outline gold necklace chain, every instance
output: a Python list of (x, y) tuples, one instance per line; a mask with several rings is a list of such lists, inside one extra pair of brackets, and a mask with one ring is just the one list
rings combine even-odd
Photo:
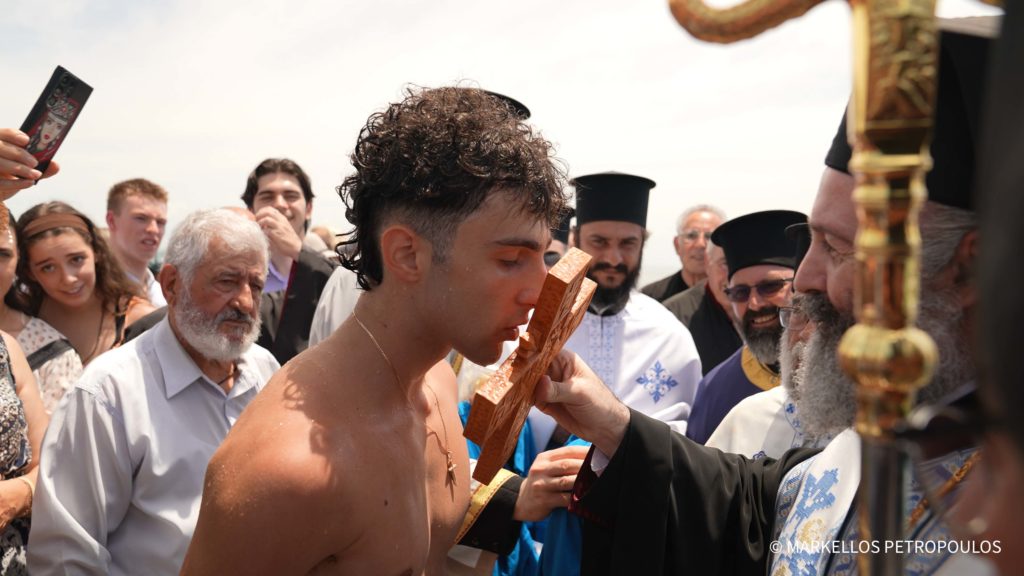
[[(436, 393), (427, 381), (423, 382), (431, 392), (434, 398), (435, 404), (435, 408), (442, 423), (443, 430), (445, 435), (445, 439), (443, 443), (438, 434), (427, 424), (427, 429), (436, 436), (439, 447), (443, 450), (446, 456), (447, 476), (447, 481), (454, 486), (456, 482), (455, 472), (456, 466), (454, 462), (453, 455), (447, 444), (448, 435), (445, 421), (439, 405), (438, 397)], [(352, 316), (366, 334), (382, 356), (390, 368), (395, 379), (397, 385), (401, 387), (401, 380), (394, 365), (373, 334), (354, 312)]]

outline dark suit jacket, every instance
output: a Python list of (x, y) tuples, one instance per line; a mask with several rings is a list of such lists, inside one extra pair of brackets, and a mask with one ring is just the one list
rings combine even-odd
[(282, 365), (308, 347), (309, 334), (312, 320), (321, 294), (335, 266), (320, 253), (303, 246), (298, 259), (293, 263), (287, 290), (283, 293), (264, 294), (261, 304), (262, 329), (257, 344), (269, 350)]

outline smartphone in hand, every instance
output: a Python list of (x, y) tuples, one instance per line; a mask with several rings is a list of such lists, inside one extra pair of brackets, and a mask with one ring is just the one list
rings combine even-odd
[(45, 171), (79, 114), (92, 91), (90, 86), (62, 67), (58, 66), (21, 127), (22, 131), (31, 138), (26, 150), (35, 157), (39, 163), (35, 168), (41, 172)]

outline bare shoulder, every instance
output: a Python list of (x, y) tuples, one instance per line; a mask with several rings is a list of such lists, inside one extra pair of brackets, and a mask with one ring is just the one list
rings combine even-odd
[(458, 397), (458, 388), (456, 376), (451, 366), (447, 360), (441, 360), (433, 366), (427, 374), (427, 380), (431, 385), (442, 400), (455, 402)]
[(336, 432), (346, 421), (350, 403), (345, 401), (344, 382), (316, 356), (300, 355), (276, 372), (267, 385), (247, 407), (211, 461), (209, 477), (217, 480), (223, 474), (224, 490), (243, 490), (249, 493), (286, 494), (315, 496), (318, 491), (344, 484), (344, 476), (336, 473), (337, 463), (355, 457), (347, 443), (331, 440), (341, 436)]
[(364, 522), (336, 522), (332, 519), (359, 517), (359, 498), (353, 496), (358, 488), (344, 463), (355, 458), (341, 446), (324, 447), (325, 426), (309, 408), (319, 402), (294, 390), (294, 367), (290, 364), (279, 372), (244, 412), (208, 465), (199, 520), (183, 573), (192, 574), (255, 573), (305, 573), (343, 545), (356, 539)]

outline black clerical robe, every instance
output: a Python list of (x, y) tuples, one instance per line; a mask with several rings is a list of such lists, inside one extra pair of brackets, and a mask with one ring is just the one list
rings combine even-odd
[(706, 375), (742, 347), (743, 342), (727, 312), (715, 299), (713, 294), (703, 281), (690, 289), (670, 298), (662, 303), (689, 328), (700, 357), (703, 375)]
[(585, 518), (581, 574), (676, 574), (705, 575), (718, 574), (763, 575), (769, 560), (778, 487), (789, 469), (817, 453), (817, 449), (798, 449), (787, 452), (779, 460), (765, 459), (754, 461), (701, 446), (673, 432), (663, 423), (631, 410), (631, 420), (624, 439), (599, 479), (591, 470), (592, 448), (575, 484), (570, 509)]

